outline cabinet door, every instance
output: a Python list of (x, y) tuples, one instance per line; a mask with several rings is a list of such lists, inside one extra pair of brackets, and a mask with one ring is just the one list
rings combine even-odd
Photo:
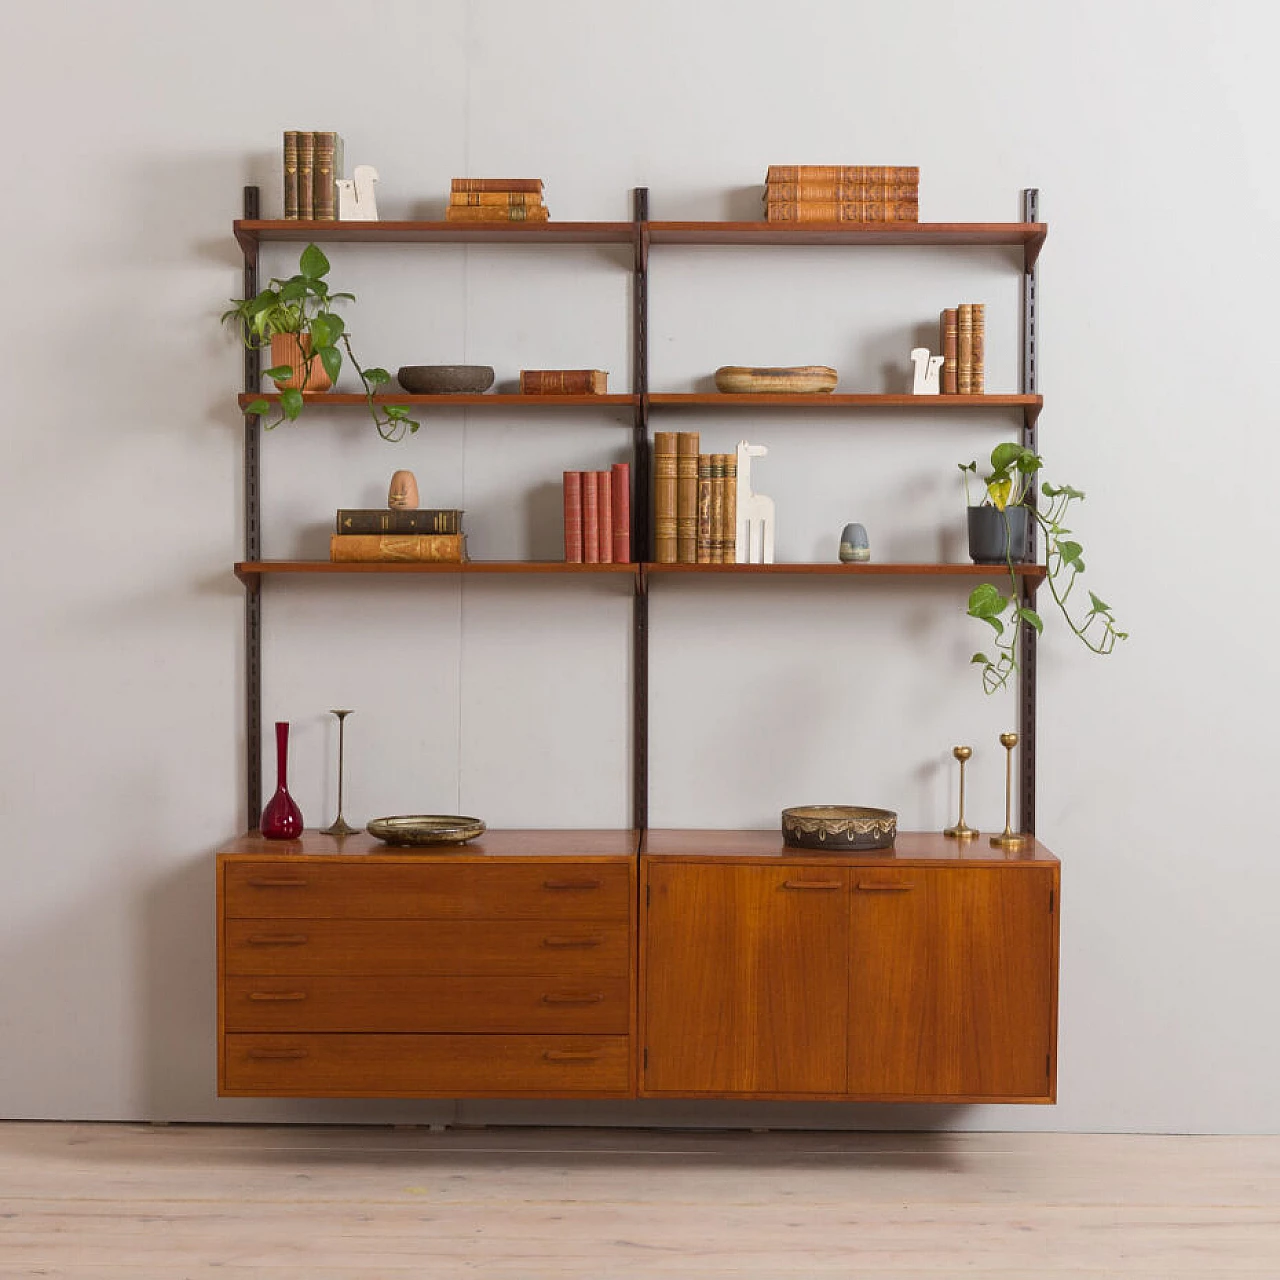
[(845, 1087), (848, 992), (847, 960), (849, 876), (842, 870), (666, 863), (649, 863), (645, 939), (645, 1091), (653, 1093), (782, 1094), (840, 1094)]
[(850, 1093), (911, 1097), (1050, 1100), (1055, 946), (1054, 869), (1015, 867), (855, 870), (852, 875), (849, 1089)]

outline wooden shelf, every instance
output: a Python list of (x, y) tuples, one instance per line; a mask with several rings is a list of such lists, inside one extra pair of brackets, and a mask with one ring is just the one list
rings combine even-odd
[[(738, 576), (779, 575), (818, 575), (852, 577), (940, 577), (987, 578), (1007, 576), (1008, 568), (1002, 565), (991, 566), (968, 563), (846, 563), (834, 562), (798, 563), (744, 564), (646, 563), (641, 567), (645, 574), (700, 574)], [(1014, 565), (1014, 573), (1037, 587), (1045, 575), (1045, 566), (1036, 564)]]
[[(406, 393), (384, 392), (373, 395), (374, 404), (429, 406), (440, 408), (517, 408), (521, 409), (622, 407), (635, 408), (640, 398), (626, 394), (609, 395), (495, 394), (441, 394), (419, 395)], [(361, 393), (307, 392), (302, 395), (307, 405), (337, 407), (366, 407), (368, 399)], [(279, 403), (280, 395), (274, 392), (258, 394), (239, 393), (238, 403), (242, 410), (259, 398), (272, 404)]]
[(256, 255), (258, 244), (269, 242), (390, 243), (589, 244), (632, 244), (636, 240), (636, 222), (620, 222), (474, 223), (439, 221), (391, 221), (359, 222), (283, 220), (237, 220), (232, 224), (235, 236), (245, 255)]
[(658, 393), (647, 396), (648, 405), (656, 409), (714, 408), (719, 409), (794, 409), (829, 411), (909, 409), (950, 412), (960, 410), (1021, 408), (1028, 427), (1034, 424), (1043, 406), (1043, 396), (1020, 394), (951, 395), (875, 394), (815, 393), (809, 394), (726, 393)]

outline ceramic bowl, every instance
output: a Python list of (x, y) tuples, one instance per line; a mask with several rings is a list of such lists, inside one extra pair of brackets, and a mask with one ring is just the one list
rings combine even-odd
[(782, 828), (784, 843), (790, 846), (837, 851), (886, 849), (893, 846), (896, 836), (896, 812), (880, 808), (834, 805), (817, 805), (783, 809), (782, 814)]
[(764, 367), (724, 366), (716, 370), (715, 380), (718, 391), (725, 393), (763, 393), (786, 394), (830, 393), (838, 382), (838, 371), (828, 366)]
[(494, 367), (479, 365), (419, 365), (399, 367), (396, 377), (402, 388), (411, 394), (431, 394), (484, 393), (494, 384)]
[(486, 829), (486, 824), (477, 818), (457, 815), (400, 815), (373, 819), (366, 824), (367, 831), (378, 839), (390, 845), (414, 847), (461, 844), (482, 834)]

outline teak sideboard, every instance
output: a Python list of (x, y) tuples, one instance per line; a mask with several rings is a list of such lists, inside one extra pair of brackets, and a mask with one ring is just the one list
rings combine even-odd
[[(1055, 1101), (1060, 864), (1036, 839), (1014, 853), (931, 834), (900, 834), (892, 851), (845, 855), (786, 848), (778, 831), (650, 830), (648, 823), (648, 592), (668, 574), (814, 574), (815, 589), (881, 575), (952, 577), (960, 588), (999, 571), (962, 564), (655, 565), (652, 558), (650, 414), (703, 408), (861, 414), (899, 411), (1016, 413), (1021, 442), (1035, 449), (1042, 400), (1036, 390), (1036, 260), (1046, 235), (1033, 190), (1023, 193), (1023, 222), (1002, 224), (862, 224), (668, 223), (649, 221), (647, 190), (635, 191), (635, 219), (622, 223), (472, 224), (417, 222), (342, 223), (260, 220), (255, 187), (234, 230), (245, 257), (245, 297), (258, 292), (258, 247), (266, 241), (426, 244), (619, 244), (633, 247), (631, 392), (607, 396), (377, 396), (378, 401), (504, 412), (630, 407), (633, 414), (633, 565), (500, 561), (456, 565), (265, 560), (260, 526), (260, 419), (245, 413), (245, 558), (234, 567), (246, 588), (246, 800), (251, 825), (261, 811), (261, 641), (263, 585), (279, 574), (345, 574), (353, 587), (379, 573), (629, 574), (633, 577), (632, 830), (495, 830), (450, 851), (398, 851), (361, 832), (341, 840), (308, 830), (299, 841), (269, 841), (250, 831), (217, 855), (218, 1091), (225, 1096), (321, 1097), (704, 1098), (1050, 1103)], [(1022, 253), (1022, 370), (1019, 394), (971, 396), (650, 394), (648, 378), (648, 254), (659, 245), (1010, 246)], [(1019, 685), (1019, 825), (1035, 832), (1035, 632), (1024, 627)], [(260, 359), (247, 353), (242, 409), (259, 395)], [(1024, 599), (1032, 599), (1044, 570), (1033, 562), (1016, 566)], [(365, 397), (326, 395), (326, 404), (364, 409)]]

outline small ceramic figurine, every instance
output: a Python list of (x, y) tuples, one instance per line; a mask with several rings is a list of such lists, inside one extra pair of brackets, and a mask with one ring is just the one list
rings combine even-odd
[(841, 562), (850, 563), (862, 563), (870, 560), (869, 540), (865, 527), (859, 523), (848, 523), (841, 533), (838, 555)]
[(387, 503), (388, 508), (398, 510), (416, 510), (419, 505), (419, 494), (414, 472), (407, 470), (397, 470), (392, 476), (389, 488)]
[(352, 179), (336, 179), (339, 207), (338, 218), (342, 221), (376, 221), (378, 217), (373, 184), (378, 181), (378, 173), (370, 165), (355, 166)]
[(940, 371), (944, 362), (943, 356), (932, 356), (927, 348), (916, 348), (911, 351), (911, 359), (914, 365), (914, 374), (912, 394), (919, 395), (940, 395)]
[(772, 498), (754, 493), (751, 486), (751, 459), (768, 455), (767, 447), (739, 441), (737, 447), (735, 563), (774, 563), (774, 535), (775, 507)]

